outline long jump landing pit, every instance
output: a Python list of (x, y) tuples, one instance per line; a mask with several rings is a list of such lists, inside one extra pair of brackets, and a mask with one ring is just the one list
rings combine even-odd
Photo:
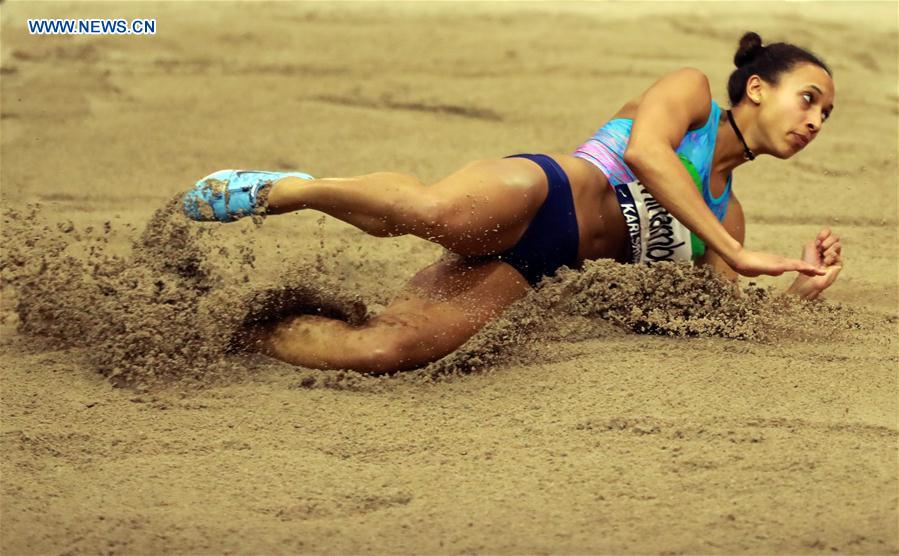
[[(3, 5), (0, 51), (0, 190), (4, 212), (2, 267), (2, 509), (0, 551), (4, 554), (160, 553), (633, 554), (898, 553), (897, 537), (897, 31), (895, 3), (615, 4), (352, 4), (56, 3), (14, 2)], [(296, 169), (322, 176), (349, 176), (380, 170), (405, 171), (431, 183), (469, 161), (524, 152), (568, 152), (663, 73), (688, 65), (706, 71), (721, 105), (737, 39), (745, 30), (810, 48), (833, 67), (838, 106), (813, 147), (786, 162), (763, 158), (736, 171), (733, 181), (747, 216), (747, 245), (791, 256), (825, 224), (843, 237), (847, 267), (821, 304), (778, 305), (763, 290), (785, 288), (789, 277), (755, 279), (757, 297), (714, 298), (699, 273), (597, 263), (560, 275), (454, 354), (422, 370), (380, 378), (296, 368), (259, 356), (224, 354), (228, 330), (262, 300), (279, 304), (276, 285), (289, 285), (290, 300), (353, 320), (382, 307), (413, 272), (440, 256), (440, 248), (412, 237), (376, 239), (311, 211), (218, 227), (191, 225), (174, 217), (170, 199), (218, 168)], [(36, 18), (148, 18), (157, 22), (153, 35), (29, 35), (26, 21)]]

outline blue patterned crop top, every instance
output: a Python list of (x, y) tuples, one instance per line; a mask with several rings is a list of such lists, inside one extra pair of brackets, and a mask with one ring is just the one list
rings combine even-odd
[[(594, 164), (604, 173), (612, 187), (638, 181), (622, 159), (629, 140), (633, 124), (633, 119), (618, 118), (611, 120), (603, 126), (585, 143), (579, 147), (573, 154)], [(701, 128), (687, 132), (676, 152), (690, 160), (698, 173), (702, 181), (701, 193), (707, 205), (719, 220), (723, 220), (728, 205), (731, 188), (731, 177), (728, 178), (724, 191), (717, 199), (712, 196), (710, 185), (710, 176), (717, 135), (718, 125), (721, 112), (720, 107), (712, 100), (710, 113), (706, 122)]]

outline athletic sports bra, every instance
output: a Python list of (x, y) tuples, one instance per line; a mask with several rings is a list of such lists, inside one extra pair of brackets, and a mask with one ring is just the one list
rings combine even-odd
[[(635, 176), (624, 162), (623, 155), (628, 143), (633, 124), (633, 119), (618, 118), (611, 120), (599, 129), (589, 140), (579, 147), (573, 154), (594, 164), (604, 173), (613, 187), (638, 181)], [(728, 177), (724, 192), (717, 199), (712, 196), (710, 186), (710, 178), (712, 162), (716, 141), (718, 125), (721, 110), (715, 102), (711, 100), (711, 109), (708, 119), (701, 128), (687, 132), (676, 152), (689, 160), (694, 166), (702, 181), (701, 193), (706, 203), (720, 222), (726, 213), (731, 189), (731, 177)]]

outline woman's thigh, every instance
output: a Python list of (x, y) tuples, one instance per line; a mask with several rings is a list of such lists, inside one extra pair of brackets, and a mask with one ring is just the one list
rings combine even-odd
[(455, 350), (493, 319), (530, 290), (530, 286), (520, 273), (506, 263), (494, 260), (472, 264), (456, 254), (447, 254), (442, 259), (417, 273), (400, 294), (381, 314), (371, 319), (365, 326), (373, 336), (369, 338), (374, 344), (383, 346), (384, 366), (398, 370), (417, 367), (440, 358)]
[(548, 191), (547, 179), (542, 169), (533, 162), (522, 158), (509, 158), (473, 162), (443, 179), (428, 187), (429, 193), (439, 199), (444, 207), (442, 219), (452, 243), (444, 246), (456, 253), (468, 256), (481, 255), (503, 251), (512, 247), (521, 237), (546, 198)]

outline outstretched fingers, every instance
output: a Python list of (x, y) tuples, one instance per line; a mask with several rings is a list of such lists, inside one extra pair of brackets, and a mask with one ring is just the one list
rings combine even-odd
[(805, 261), (762, 252), (755, 252), (747, 250), (741, 250), (734, 259), (732, 267), (741, 275), (751, 277), (763, 274), (767, 275), (778, 276), (786, 272), (796, 271), (809, 276), (822, 276), (826, 271), (815, 264)]
[(796, 271), (807, 276), (823, 276), (827, 272), (823, 269), (810, 263), (796, 259), (788, 259), (784, 258), (784, 265), (788, 267), (783, 270), (786, 271)]

